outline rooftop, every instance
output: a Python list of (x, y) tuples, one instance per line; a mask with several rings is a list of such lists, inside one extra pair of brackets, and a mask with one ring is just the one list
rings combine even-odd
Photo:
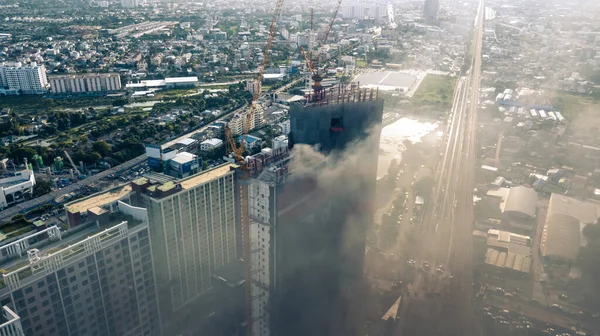
[(399, 72), (383, 71), (385, 72), (374, 72), (364, 73), (357, 76), (354, 82), (359, 82), (361, 87), (377, 87), (384, 90), (386, 89), (390, 90), (394, 90), (399, 88), (404, 89), (409, 89), (415, 84), (417, 77), (411, 74)]
[(194, 83), (198, 82), (198, 77), (194, 76), (190, 76), (188, 77), (177, 77), (165, 78), (165, 80), (164, 80), (166, 84), (188, 83)]
[[(47, 274), (48, 268), (52, 269), (55, 263), (51, 261), (45, 262), (31, 262), (46, 259), (50, 259), (55, 258), (61, 262), (69, 263), (72, 258), (87, 254), (90, 250), (84, 247), (88, 241), (97, 241), (98, 245), (101, 246), (114, 243), (113, 237), (122, 237), (127, 235), (128, 230), (138, 225), (141, 221), (133, 219), (133, 217), (120, 213), (112, 213), (116, 215), (109, 224), (99, 228), (95, 225), (90, 225), (86, 228), (61, 239), (60, 232), (53, 235), (49, 235), (41, 239), (31, 240), (32, 237), (41, 235), (39, 231), (21, 240), (28, 240), (29, 243), (25, 245), (27, 250), (38, 249), (38, 251), (33, 257), (28, 255), (28, 252), (24, 250), (20, 252), (12, 252), (17, 254), (1, 265), (6, 272), (4, 275), (4, 281), (0, 281), (0, 288), (17, 284), (25, 284)], [(46, 230), (59, 230), (57, 227), (53, 227)], [(33, 279), (28, 282), (28, 278)]]
[(531, 218), (535, 217), (536, 213), (537, 198), (537, 194), (535, 190), (531, 188), (523, 186), (517, 186), (510, 189), (503, 211), (508, 212), (517, 212), (526, 215)]
[(593, 201), (584, 201), (554, 193), (551, 196), (548, 208), (548, 217), (557, 214), (567, 215), (577, 219), (579, 221), (586, 224), (596, 223), (600, 215), (600, 204)]
[(182, 164), (183, 164), (194, 161), (198, 156), (187, 152), (183, 152), (179, 153), (173, 158), (171, 160), (177, 163)]
[(541, 238), (540, 247), (543, 256), (558, 258), (569, 260), (576, 260), (581, 246), (581, 235), (584, 225), (575, 218), (564, 214), (548, 214)]
[(237, 164), (228, 163), (210, 170), (208, 170), (198, 174), (185, 179), (180, 182), (183, 189), (190, 189), (201, 184), (208, 182), (214, 179), (222, 177), (228, 174), (233, 170), (239, 167)]
[(521, 273), (529, 273), (531, 269), (532, 261), (530, 257), (516, 254), (509, 252), (503, 252), (493, 249), (489, 248), (486, 253), (485, 263), (491, 266), (505, 269), (515, 271)]
[(224, 142), (220, 139), (216, 138), (210, 138), (212, 139), (208, 139), (202, 142), (201, 144), (206, 144), (214, 146), (218, 146), (222, 144)]
[(196, 142), (196, 140), (189, 138), (184, 138), (186, 139), (182, 139), (178, 141), (177, 140), (177, 144), (180, 144), (186, 146), (190, 145)]
[(86, 211), (92, 208), (97, 207), (115, 202), (125, 197), (132, 191), (132, 187), (129, 185), (124, 185), (112, 189), (108, 191), (103, 191), (99, 193), (94, 194), (86, 198), (69, 203), (65, 205), (68, 212), (73, 213), (77, 213)]

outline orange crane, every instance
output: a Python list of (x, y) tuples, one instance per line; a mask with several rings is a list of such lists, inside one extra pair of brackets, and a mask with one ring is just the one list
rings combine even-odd
[[(225, 129), (226, 138), (234, 156), (235, 161), (240, 165), (241, 171), (240, 180), (241, 178), (240, 188), (242, 239), (242, 255), (244, 267), (245, 291), (245, 303), (246, 331), (246, 335), (252, 335), (252, 325), (255, 320), (261, 319), (261, 316), (253, 319), (251, 310), (252, 304), (251, 254), (250, 227), (248, 200), (248, 181), (244, 181), (250, 178), (247, 164), (243, 155), (246, 144), (246, 137), (250, 129), (251, 120), (253, 119), (260, 95), (260, 90), (254, 89), (253, 98), (248, 112), (245, 117), (244, 127), (239, 146), (234, 138), (228, 125)], [(276, 0), (274, 12), (269, 29), (269, 33), (264, 50), (264, 57), (259, 69), (257, 79), (258, 83), (262, 83), (265, 69), (269, 64), (270, 54), (272, 46), (276, 33), (277, 24), (283, 8), (284, 0)]]

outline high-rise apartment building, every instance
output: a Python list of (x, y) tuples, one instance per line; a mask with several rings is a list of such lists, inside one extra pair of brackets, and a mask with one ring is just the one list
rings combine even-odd
[(365, 3), (361, 3), (347, 4), (341, 8), (341, 17), (348, 19), (366, 19), (364, 18), (374, 19), (378, 21), (383, 20), (387, 17), (387, 8), (386, 6), (374, 3)]
[(213, 274), (215, 270), (239, 259), (241, 242), (239, 236), (239, 196), (236, 174), (237, 165), (228, 164), (179, 180), (169, 180), (164, 174), (162, 182), (149, 178), (142, 178), (133, 182), (132, 186), (137, 196), (131, 201), (148, 211), (152, 252), (154, 258), (159, 292), (160, 313), (163, 323), (163, 335), (174, 335), (192, 328), (187, 321), (194, 318), (195, 307), (203, 305), (200, 298), (213, 289)]
[(262, 89), (262, 85), (260, 81), (256, 80), (248, 80), (246, 83), (246, 87), (249, 92), (254, 95), (256, 93), (260, 93)]
[(125, 8), (135, 8), (139, 6), (139, 0), (121, 0), (121, 6)]
[(19, 62), (8, 62), (0, 65), (0, 91), (7, 95), (30, 94), (45, 94), (48, 84), (45, 67), (34, 62), (28, 65), (25, 65)]
[(253, 118), (248, 119), (248, 111), (244, 111), (240, 112), (234, 114), (231, 119), (228, 123), (229, 128), (231, 129), (232, 135), (236, 136), (243, 134), (244, 129), (247, 122), (249, 131), (262, 126), (264, 122), (264, 110), (262, 106), (257, 103), (254, 112)]
[[(90, 214), (83, 230), (74, 230), (65, 235), (58, 227), (53, 226), (0, 247), (4, 272), (0, 290), (0, 302), (15, 312), (7, 323), (12, 322), (14, 335), (50, 335), (63, 336), (86, 335), (132, 335), (159, 335), (160, 319), (158, 313), (157, 296), (147, 221), (120, 212), (109, 219), (108, 212), (98, 207), (90, 208)], [(0, 325), (1, 332), (5, 325)]]
[(75, 94), (94, 93), (113, 92), (121, 89), (121, 82), (119, 74), (115, 73), (98, 73), (96, 74), (75, 74), (57, 75), (49, 76), (48, 80), (50, 84), (51, 92), (54, 94)]
[(425, 0), (424, 7), (424, 18), (427, 20), (436, 20), (438, 15), (439, 5), (439, 0)]
[[(241, 242), (239, 212), (240, 206), (236, 164), (226, 164), (182, 179), (162, 174), (150, 173), (133, 181), (128, 185), (119, 187), (76, 202), (66, 207), (70, 227), (77, 227), (86, 223), (102, 222), (116, 213), (124, 212), (137, 218), (144, 218), (147, 223), (147, 236), (151, 243), (143, 252), (149, 252), (153, 263), (153, 272), (158, 308), (156, 321), (161, 321), (154, 332), (159, 335), (202, 334), (203, 323), (198, 323), (202, 312), (210, 312), (215, 292), (215, 272), (234, 263), (239, 263)], [(111, 263), (117, 262), (113, 257)], [(113, 266), (107, 262), (106, 267)]]
[(5, 336), (24, 336), (23, 329), (20, 321), (20, 317), (15, 313), (7, 306), (2, 306), (2, 315), (0, 315), (0, 335)]
[(292, 105), (290, 111), (291, 131), (289, 137), (294, 148), (301, 144), (313, 146), (322, 153), (303, 158), (302, 150), (278, 148), (248, 158), (249, 173), (253, 178), (249, 187), (248, 202), (250, 219), (252, 285), (251, 302), (252, 334), (257, 336), (282, 335), (360, 335), (361, 296), (359, 290), (362, 278), (367, 228), (373, 221), (374, 213), (370, 203), (375, 195), (379, 134), (383, 110), (383, 100), (377, 97), (377, 93), (353, 87), (346, 91), (328, 91), (320, 104)]

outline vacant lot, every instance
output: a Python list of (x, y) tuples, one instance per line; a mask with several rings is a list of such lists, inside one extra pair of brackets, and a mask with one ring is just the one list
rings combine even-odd
[(435, 105), (441, 107), (447, 108), (451, 107), (455, 86), (457, 78), (455, 77), (439, 75), (427, 75), (423, 80), (421, 84), (412, 99), (413, 104)]

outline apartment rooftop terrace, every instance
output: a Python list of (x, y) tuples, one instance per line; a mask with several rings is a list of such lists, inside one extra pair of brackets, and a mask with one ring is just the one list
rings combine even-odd
[(52, 226), (46, 229), (32, 234), (13, 242), (0, 247), (0, 264), (2, 276), (0, 280), (0, 292), (6, 288), (15, 289), (25, 283), (29, 283), (54, 271), (59, 267), (66, 265), (76, 258), (84, 257), (97, 251), (97, 246), (101, 248), (127, 236), (129, 231), (143, 227), (144, 222), (122, 213), (117, 212), (112, 214), (112, 218), (107, 224), (100, 226), (90, 223), (64, 231), (56, 226)]

